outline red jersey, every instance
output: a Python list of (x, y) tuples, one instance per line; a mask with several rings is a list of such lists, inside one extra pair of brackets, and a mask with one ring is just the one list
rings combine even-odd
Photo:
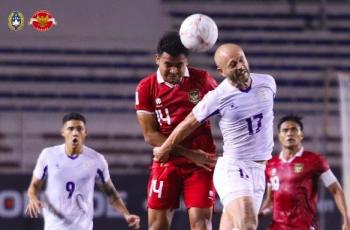
[(280, 158), (280, 156), (275, 156), (270, 160), (268, 161), (266, 169), (266, 178), (271, 187), (272, 192), (273, 212), (272, 224), (269, 229), (287, 230), (310, 230), (310, 226), (317, 228), (318, 224), (316, 212), (317, 211), (318, 187), (318, 183), (320, 175), (329, 169), (329, 165), (325, 158), (318, 154), (306, 151), (301, 151), (288, 161), (286, 161)]
[[(160, 132), (165, 135), (168, 136), (177, 125), (191, 112), (193, 107), (202, 99), (207, 92), (213, 90), (217, 85), (217, 83), (209, 73), (203, 70), (189, 67), (188, 70), (188, 76), (184, 76), (179, 84), (175, 85), (172, 85), (165, 82), (159, 73), (154, 73), (141, 80), (136, 89), (136, 110), (140, 110), (156, 114)], [(183, 146), (190, 149), (201, 149), (207, 152), (215, 152), (215, 147), (212, 135), (209, 121), (206, 121), (186, 138), (181, 144)]]

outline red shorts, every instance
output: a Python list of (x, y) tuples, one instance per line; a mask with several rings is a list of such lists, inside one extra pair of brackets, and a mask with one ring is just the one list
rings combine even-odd
[(180, 196), (182, 195), (186, 208), (196, 207), (197, 208), (209, 208), (215, 205), (215, 191), (212, 178), (213, 173), (197, 166), (191, 163), (185, 163), (177, 164), (173, 161), (170, 161), (164, 164), (153, 162), (150, 176), (148, 184), (148, 200), (147, 207), (154, 209), (174, 209), (179, 207)]

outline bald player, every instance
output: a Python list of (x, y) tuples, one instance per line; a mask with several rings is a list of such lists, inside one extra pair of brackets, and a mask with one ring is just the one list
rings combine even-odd
[(181, 122), (161, 146), (154, 148), (154, 157), (160, 160), (167, 157), (171, 150), (197, 127), (211, 116), (217, 113), (220, 117), (219, 125), (223, 136), (223, 156), (218, 159), (214, 173), (214, 184), (224, 207), (220, 225), (220, 230), (227, 229), (252, 230), (257, 228), (257, 214), (261, 204), (265, 188), (265, 177), (264, 173), (266, 161), (270, 159), (273, 146), (273, 102), (276, 91), (276, 85), (273, 77), (265, 74), (250, 73), (248, 62), (241, 47), (235, 44), (223, 44), (216, 50), (215, 61), (218, 71), (225, 79), (217, 88), (207, 94), (193, 109), (183, 122)]

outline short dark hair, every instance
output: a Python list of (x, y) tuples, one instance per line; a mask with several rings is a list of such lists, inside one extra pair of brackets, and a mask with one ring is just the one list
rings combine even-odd
[(73, 120), (77, 120), (81, 121), (85, 124), (86, 124), (86, 120), (84, 116), (81, 114), (76, 112), (72, 112), (72, 113), (65, 114), (62, 120), (63, 125), (64, 124), (68, 121)]
[(291, 114), (289, 115), (284, 116), (279, 120), (278, 125), (277, 127), (279, 132), (282, 124), (283, 123), (287, 121), (291, 121), (294, 122), (298, 124), (302, 132), (303, 130), (303, 125), (302, 120), (303, 118), (297, 115)]
[(165, 52), (174, 57), (176, 57), (180, 55), (181, 54), (183, 54), (188, 57), (189, 51), (182, 43), (178, 32), (166, 32), (159, 41), (158, 43), (157, 50), (157, 54), (160, 55), (164, 52)]

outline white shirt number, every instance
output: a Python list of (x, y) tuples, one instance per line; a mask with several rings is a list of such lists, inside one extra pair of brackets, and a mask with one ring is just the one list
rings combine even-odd
[(162, 122), (166, 122), (169, 126), (171, 123), (171, 121), (169, 111), (166, 107), (164, 111), (165, 113), (163, 116), (163, 112), (160, 110), (155, 110), (157, 117), (158, 122), (160, 125), (161, 127), (162, 123)]

